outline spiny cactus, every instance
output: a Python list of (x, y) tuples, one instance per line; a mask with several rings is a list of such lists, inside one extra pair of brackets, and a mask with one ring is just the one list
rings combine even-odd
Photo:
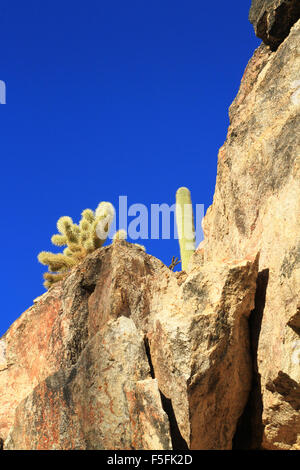
[(189, 262), (191, 256), (195, 250), (195, 233), (193, 211), (190, 191), (185, 187), (180, 187), (176, 193), (176, 219), (179, 241), (181, 257), (182, 270), (186, 270), (188, 266)]
[(103, 245), (108, 235), (109, 229), (114, 217), (115, 211), (113, 205), (107, 202), (101, 202), (98, 206), (95, 212), (90, 209), (84, 210), (81, 215), (81, 220), (77, 226), (70, 217), (66, 216), (61, 217), (57, 223), (57, 228), (59, 233), (52, 236), (51, 241), (54, 245), (61, 247), (66, 246), (62, 253), (56, 253), (42, 251), (38, 256), (38, 260), (44, 265), (48, 266), (49, 272), (44, 273), (44, 286), (48, 289), (56, 282), (64, 278), (67, 272), (87, 255)]
[(127, 234), (126, 230), (122, 229), (118, 230), (114, 235), (113, 238), (113, 242), (115, 242), (119, 240), (126, 240), (127, 236)]
[[(115, 234), (113, 238), (113, 243), (115, 243), (119, 241), (126, 240), (127, 238), (127, 234), (126, 230), (122, 229), (119, 229)], [(133, 245), (140, 249), (144, 251), (146, 251), (146, 249), (143, 245), (135, 243), (133, 243)]]

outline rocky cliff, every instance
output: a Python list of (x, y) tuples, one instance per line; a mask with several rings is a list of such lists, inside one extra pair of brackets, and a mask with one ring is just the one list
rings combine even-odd
[(260, 1), (253, 1), (250, 17), (256, 30), (265, 41), (255, 52), (246, 69), (239, 92), (230, 109), (230, 125), (226, 141), (219, 153), (215, 198), (203, 221), (205, 238), (193, 256), (188, 272), (174, 273), (162, 263), (136, 246), (120, 241), (96, 251), (73, 269), (66, 279), (54, 286), (19, 317), (0, 340), (0, 441), (5, 449), (275, 449), (300, 449), (300, 163), (299, 140), (300, 76), (300, 24), (296, 1)]
[(204, 222), (205, 240), (198, 249), (204, 255), (204, 262), (225, 259), (244, 258), (248, 253), (259, 251), (260, 257), (255, 310), (251, 313), (252, 349), (254, 372), (253, 386), (248, 409), (248, 426), (252, 425), (251, 446), (260, 446), (269, 449), (300, 449), (300, 443), (300, 281), (300, 147), (299, 143), (300, 127), (300, 20), (291, 29), (288, 36), (273, 53), (263, 44), (255, 52), (247, 67), (237, 96), (230, 108), (230, 124), (226, 142), (219, 151), (217, 180), (213, 203), (207, 212)]

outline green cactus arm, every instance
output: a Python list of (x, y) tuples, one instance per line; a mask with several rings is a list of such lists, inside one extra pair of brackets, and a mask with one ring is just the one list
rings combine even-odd
[(176, 220), (179, 240), (181, 259), (182, 266), (182, 270), (186, 270), (188, 266), (190, 258), (195, 250), (195, 233), (193, 211), (190, 191), (186, 187), (182, 187), (177, 190), (176, 195)]
[(91, 224), (94, 221), (90, 222), (87, 219), (83, 218), (82, 218), (79, 224), (80, 230), (81, 232), (85, 232), (89, 231)]
[(48, 265), (49, 257), (49, 255), (53, 255), (53, 253), (44, 251), (43, 251), (38, 254), (38, 260), (41, 264), (46, 265)]
[(64, 279), (65, 278), (65, 274), (61, 273), (50, 273), (48, 272), (43, 274), (43, 276), (45, 280), (44, 285), (45, 288), (48, 289), (51, 287), (57, 282)]
[(114, 235), (113, 238), (113, 242), (120, 240), (126, 240), (127, 238), (127, 234), (126, 230), (122, 229), (118, 230)]
[(66, 227), (70, 228), (73, 224), (73, 221), (71, 217), (67, 216), (63, 216), (59, 218), (57, 222), (57, 228), (59, 233), (63, 235), (65, 235)]
[(50, 271), (55, 272), (69, 269), (76, 264), (76, 261), (71, 257), (65, 255), (61, 253), (56, 254), (49, 252), (44, 252), (46, 251), (39, 253), (38, 258), (39, 262), (45, 265), (49, 266)]
[(79, 239), (80, 235), (79, 227), (77, 227), (75, 223), (71, 227), (66, 229), (66, 235), (68, 243), (69, 244), (75, 244), (79, 243)]
[(94, 222), (95, 217), (94, 212), (90, 209), (86, 209), (81, 213), (82, 218), (90, 224)]
[(54, 234), (51, 238), (51, 243), (57, 246), (63, 246), (67, 245), (67, 237), (64, 235), (58, 234)]
[(81, 246), (80, 249), (80, 251), (73, 251), (68, 247), (63, 250), (63, 254), (68, 257), (70, 257), (74, 259), (74, 261), (79, 262), (85, 257), (87, 253), (83, 246)]
[(79, 235), (80, 231), (79, 227), (75, 224), (73, 222), (71, 218), (67, 216), (63, 216), (58, 219), (57, 226), (58, 231), (64, 236), (66, 237), (68, 245), (70, 243), (78, 243), (79, 241)]
[(77, 240), (79, 240), (80, 235), (81, 231), (81, 227), (80, 229), (79, 225), (75, 224), (73, 224), (71, 229), (74, 235), (77, 236)]
[(98, 206), (95, 212), (95, 221), (92, 228), (92, 234), (94, 242), (96, 248), (100, 247), (104, 244), (109, 233), (109, 230), (114, 218), (115, 214), (115, 210), (112, 204), (108, 202), (101, 202)]
[(53, 273), (47, 272), (43, 274), (43, 278), (47, 281), (51, 283), (57, 282), (65, 278), (66, 274), (64, 273)]
[(69, 247), (67, 247), (63, 250), (63, 254), (66, 256), (73, 256), (74, 253), (73, 253)]
[(68, 246), (70, 250), (71, 253), (80, 253), (82, 250), (82, 246), (78, 243), (69, 243)]
[(95, 211), (95, 218), (103, 216), (107, 216), (107, 214), (114, 216), (115, 212), (113, 205), (109, 202), (103, 201), (99, 203)]
[(95, 247), (95, 243), (93, 238), (91, 237), (88, 238), (88, 239), (83, 242), (83, 246), (87, 253), (90, 253), (94, 251), (97, 247)]

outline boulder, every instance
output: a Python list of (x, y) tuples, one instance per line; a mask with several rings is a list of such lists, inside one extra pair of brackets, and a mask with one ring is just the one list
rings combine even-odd
[(272, 50), (276, 50), (281, 43), (288, 35), (292, 26), (297, 22), (300, 17), (300, 4), (299, 0), (252, 0), (252, 2), (249, 14), (249, 20), (253, 25), (256, 35), (263, 40), (266, 45), (269, 45)]
[(102, 248), (87, 257), (83, 263), (74, 268), (68, 277), (52, 288), (16, 321), (1, 340), (3, 347), (2, 368), (0, 372), (0, 434), (4, 442), (4, 449), (145, 449), (230, 449), (238, 421), (246, 404), (251, 386), (251, 365), (248, 320), (254, 305), (258, 264), (258, 256), (234, 262), (202, 265), (195, 264), (190, 273), (174, 273), (158, 260), (131, 244), (121, 240), (106, 248)]

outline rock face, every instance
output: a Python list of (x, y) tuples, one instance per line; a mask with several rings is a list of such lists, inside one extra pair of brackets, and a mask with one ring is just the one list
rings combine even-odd
[(295, 24), (300, 17), (300, 4), (299, 0), (252, 0), (252, 3), (249, 15), (249, 20), (253, 25), (257, 36), (262, 39), (265, 44), (270, 46), (272, 50), (276, 50), (279, 45), (288, 35), (292, 26)]
[(256, 50), (245, 71), (239, 92), (230, 109), (230, 125), (226, 141), (219, 153), (215, 198), (203, 221), (205, 238), (192, 257), (188, 272), (174, 273), (159, 261), (135, 246), (122, 241), (96, 251), (72, 270), (66, 279), (54, 286), (17, 319), (0, 341), (0, 448), (9, 449), (222, 449), (300, 449), (300, 148), (299, 144), (300, 126), (300, 21), (294, 22), (299, 2), (276, 0), (253, 2), (250, 16), (258, 33), (271, 48), (263, 44)]
[(258, 264), (258, 257), (239, 262), (201, 265), (196, 264), (189, 274), (172, 272), (159, 261), (136, 247), (125, 242), (118, 242), (91, 255), (79, 266), (75, 268), (66, 280), (54, 287), (16, 321), (2, 339), (3, 353), (0, 376), (0, 435), (5, 442), (4, 449), (166, 449), (230, 449), (238, 420), (246, 404), (251, 385), (251, 363), (249, 344), (248, 318), (254, 305)]
[(300, 147), (299, 143), (300, 127), (300, 20), (292, 28), (289, 35), (274, 53), (263, 45), (258, 48), (247, 66), (239, 92), (230, 109), (230, 125), (226, 142), (219, 152), (217, 180), (213, 203), (207, 212), (204, 222), (205, 240), (198, 249), (206, 262), (214, 262), (226, 259), (244, 258), (248, 253), (260, 251), (258, 284), (255, 309), (251, 316), (254, 369), (254, 380), (251, 400), (248, 405), (248, 432), (252, 425), (252, 433), (247, 433), (248, 445), (268, 449), (300, 449), (300, 339), (299, 335), (300, 275)]

